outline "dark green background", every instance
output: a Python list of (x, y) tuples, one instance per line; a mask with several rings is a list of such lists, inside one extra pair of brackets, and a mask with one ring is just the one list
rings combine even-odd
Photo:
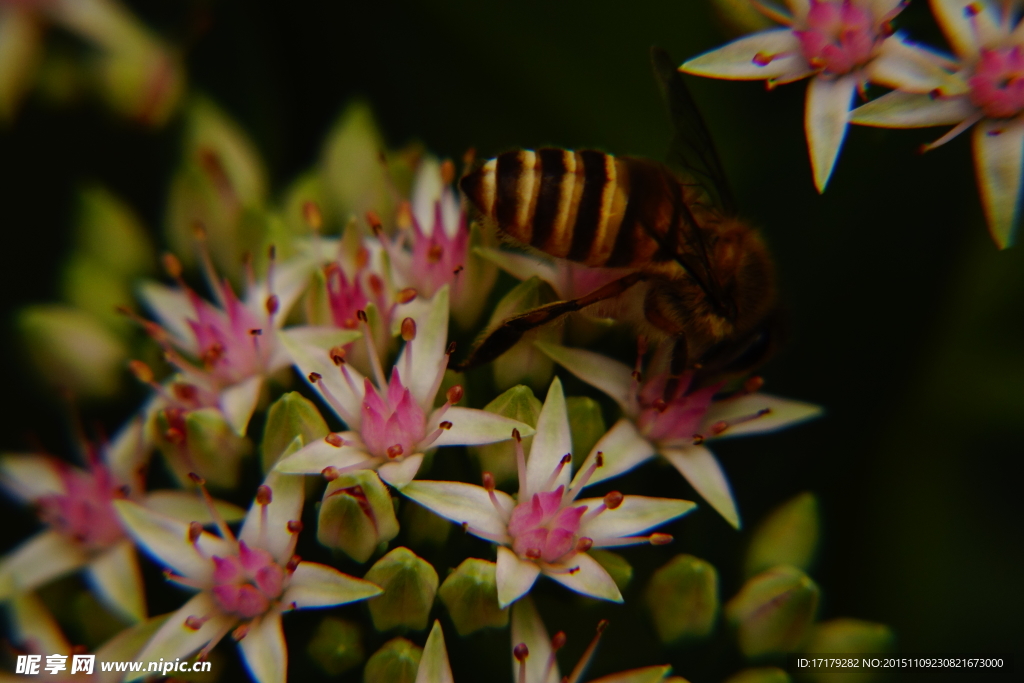
[[(776, 436), (716, 445), (748, 524), (802, 489), (820, 494), (827, 538), (814, 575), (824, 590), (823, 617), (852, 616), (892, 624), (904, 653), (1011, 652), (1024, 652), (1020, 459), (1024, 452), (1024, 258), (1019, 248), (999, 253), (986, 233), (976, 192), (968, 135), (924, 156), (915, 149), (942, 132), (852, 129), (826, 195), (814, 193), (803, 135), (803, 82), (767, 92), (761, 84), (691, 79), (691, 86), (710, 124), (745, 217), (762, 229), (777, 258), (785, 302), (793, 317), (792, 337), (783, 352), (764, 369), (769, 391), (825, 405), (824, 419)], [(187, 45), (191, 83), (214, 98), (249, 131), (264, 156), (278, 191), (315, 160), (326, 130), (349, 97), (363, 94), (371, 103), (392, 145), (420, 139), (433, 151), (458, 158), (471, 145), (486, 157), (504, 149), (551, 144), (660, 158), (670, 131), (647, 61), (649, 45), (662, 45), (681, 61), (727, 40), (703, 0), (607, 2), (307, 2), (158, 0), (131, 6), (172, 41)], [(0, 290), (3, 294), (3, 372), (2, 449), (28, 450), (33, 434), (57, 452), (67, 452), (65, 412), (26, 370), (11, 325), (11, 312), (26, 303), (55, 299), (58, 270), (68, 248), (74, 191), (83, 181), (99, 180), (127, 199), (157, 231), (162, 224), (164, 194), (176, 157), (176, 127), (153, 133), (116, 121), (89, 103), (58, 111), (31, 100), (14, 125), (0, 132)], [(705, 646), (664, 651), (637, 617), (616, 617), (623, 609), (589, 607), (570, 616), (555, 606), (545, 610), (551, 632), (565, 627), (571, 639), (563, 669), (583, 647), (598, 616), (614, 620), (593, 673), (669, 661), (696, 683), (718, 681), (739, 664), (726, 647), (718, 664)], [(652, 561), (633, 551), (641, 574), (679, 551), (713, 558), (722, 573), (724, 598), (736, 591), (745, 531), (737, 535), (703, 506), (692, 531)], [(503, 635), (462, 643), (450, 633), (457, 680), (486, 680), (469, 649), (491, 643), (496, 672), (507, 666)], [(915, 1), (900, 23), (925, 40), (940, 41), (923, 3)], [(113, 428), (129, 406), (86, 408)], [(4, 502), (9, 532), (31, 518)], [(554, 606), (576, 604), (551, 590)], [(635, 585), (626, 600), (640, 599)]]

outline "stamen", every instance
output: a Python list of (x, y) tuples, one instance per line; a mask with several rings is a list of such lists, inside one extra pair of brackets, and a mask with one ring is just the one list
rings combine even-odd
[(200, 261), (207, 283), (220, 307), (225, 310), (227, 309), (227, 298), (224, 292), (223, 287), (218, 278), (207, 246), (207, 234), (205, 228), (201, 222), (196, 221), (193, 226), (193, 233), (196, 240)]
[(603, 539), (594, 542), (594, 547), (600, 548), (607, 547), (619, 547), (644, 544), (659, 545), (665, 545), (671, 543), (674, 539), (670, 534), (656, 533), (647, 536), (622, 537)]
[(563, 505), (576, 499), (579, 493), (587, 484), (596, 470), (604, 465), (604, 461), (603, 452), (598, 451), (592, 464), (584, 472), (577, 483), (567, 490), (563, 499)]
[(276, 268), (276, 246), (272, 244), (268, 248), (267, 284), (267, 290), (269, 295), (273, 295), (274, 291), (274, 276)]
[(388, 459), (394, 460), (402, 456), (404, 452), (403, 448), (401, 444), (395, 444), (387, 448), (386, 454)]
[(437, 440), (443, 431), (451, 430), (453, 423), (449, 421), (442, 421), (434, 431), (426, 437), (416, 446), (416, 450), (419, 452), (426, 450), (433, 442)]
[(222, 538), (234, 542), (236, 540), (230, 529), (217, 509), (211, 496), (205, 486), (205, 480), (195, 473), (191, 472), (187, 475), (191, 481), (199, 487), (202, 497), (211, 516), (215, 523)]
[[(286, 552), (282, 554), (285, 556), (290, 556), (289, 565), (297, 556), (293, 555), (299, 536), (304, 527), (303, 523), (299, 520), (288, 520), (286, 527), (291, 536)], [(289, 571), (294, 571), (294, 567), (293, 569)]]
[(522, 445), (520, 432), (515, 428), (512, 429), (512, 437), (516, 445), (514, 445), (517, 463), (518, 474), (520, 485), (518, 500), (524, 503), (528, 497), (526, 466), (525, 456)]
[(347, 355), (346, 349), (342, 346), (338, 345), (331, 348), (329, 354), (332, 361), (336, 366), (341, 367), (346, 362), (345, 359)]
[(551, 673), (555, 668), (557, 663), (556, 656), (557, 651), (561, 649), (567, 641), (567, 637), (564, 631), (559, 631), (551, 638), (551, 651), (542, 681), (548, 681)]
[(193, 615), (189, 615), (185, 621), (185, 627), (193, 631), (197, 631), (210, 619), (209, 615), (207, 615), (200, 617)]
[(344, 439), (337, 433), (329, 433), (324, 439), (327, 443), (337, 448), (339, 448), (346, 443)]
[(208, 586), (187, 577), (178, 575), (169, 570), (165, 570), (163, 573), (165, 579), (186, 587), (199, 589), (203, 589)]
[(313, 231), (319, 232), (322, 228), (323, 224), (323, 218), (320, 210), (317, 204), (312, 201), (306, 201), (302, 206), (303, 217), (305, 221)]
[(574, 668), (568, 679), (569, 683), (577, 683), (590, 663), (594, 655), (599, 642), (609, 622), (603, 619), (598, 622), (595, 635), (588, 647)]
[(261, 546), (265, 546), (266, 533), (268, 513), (268, 507), (272, 500), (272, 491), (270, 487), (266, 485), (260, 485), (257, 489), (255, 497), (255, 502), (261, 506), (259, 536)]
[(418, 294), (416, 289), (410, 287), (399, 291), (396, 295), (395, 298), (396, 303), (401, 304), (405, 304), (415, 299)]
[(410, 317), (405, 317), (401, 324), (401, 334), (402, 338), (406, 343), (404, 349), (404, 372), (407, 378), (412, 376), (412, 362), (413, 348), (410, 342), (416, 338), (416, 324), (414, 319)]
[(754, 393), (759, 390), (764, 386), (764, 379), (759, 376), (752, 376), (745, 381), (743, 385), (743, 391), (747, 394)]
[(547, 481), (544, 486), (545, 491), (551, 490), (555, 482), (567, 464), (571, 463), (572, 457), (569, 452), (562, 457)]
[(387, 385), (383, 368), (374, 343), (371, 329), (368, 322), (368, 317), (365, 311), (361, 309), (357, 311), (357, 316), (367, 349), (372, 368), (378, 388), (383, 390)]
[[(319, 373), (311, 372), (308, 377), (310, 383), (315, 384), (321, 392), (325, 399), (345, 422), (350, 426), (358, 424), (340, 402), (327, 387)], [(342, 366), (343, 372), (346, 366)]]
[(495, 493), (496, 483), (492, 473), (484, 471), (482, 477), (483, 485), (488, 494), (493, 506), (503, 518), (507, 518), (509, 513), (501, 504)]
[(188, 535), (189, 543), (192, 545), (197, 554), (204, 558), (207, 558), (205, 554), (199, 546), (198, 541), (204, 529), (202, 524), (198, 521), (194, 521), (189, 524)]
[(593, 547), (594, 543), (593, 539), (588, 537), (581, 537), (577, 542), (575, 549), (577, 553), (585, 552), (589, 550)]
[(593, 519), (606, 510), (613, 510), (618, 508), (621, 504), (624, 498), (623, 494), (617, 491), (613, 491), (606, 494), (601, 504), (592, 510), (587, 511), (581, 521), (584, 523)]
[(339, 469), (334, 466), (326, 466), (321, 472), (322, 476), (329, 482), (335, 480), (340, 476)]
[(520, 664), (519, 670), (518, 683), (526, 683), (527, 679), (526, 662), (529, 655), (529, 649), (525, 643), (520, 643), (514, 647), (513, 652), (514, 657)]
[(236, 642), (240, 641), (246, 637), (250, 629), (252, 622), (245, 622), (238, 626), (232, 633), (232, 637)]
[(771, 408), (765, 408), (759, 410), (754, 413), (734, 419), (730, 421), (721, 420), (712, 424), (710, 430), (712, 436), (718, 436), (725, 432), (728, 428), (741, 424), (752, 421), (771, 413)]

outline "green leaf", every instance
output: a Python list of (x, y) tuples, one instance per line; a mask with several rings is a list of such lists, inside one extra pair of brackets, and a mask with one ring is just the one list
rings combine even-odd
[(806, 640), (817, 610), (820, 594), (818, 586), (800, 570), (794, 567), (783, 565), (775, 567), (748, 580), (737, 595), (724, 607), (727, 617), (737, 630), (740, 649), (749, 659), (769, 654), (794, 652), (798, 650)]
[(269, 407), (261, 450), (261, 460), (264, 472), (268, 472), (296, 437), (301, 437), (301, 446), (327, 436), (329, 429), (316, 406), (310, 401), (297, 392), (290, 392), (285, 394)]
[(784, 503), (773, 511), (755, 528), (745, 560), (745, 575), (749, 577), (777, 565), (790, 565), (806, 571), (810, 568), (816, 554), (820, 533), (819, 505), (814, 494), (806, 492), (798, 495)]
[(438, 576), (432, 565), (405, 547), (398, 547), (379, 559), (365, 575), (364, 579), (378, 585), (384, 590), (383, 594), (367, 602), (375, 628), (379, 631), (386, 631), (395, 628), (405, 628), (421, 630), (427, 627), (429, 614), (438, 588)]
[(655, 628), (662, 642), (668, 644), (683, 639), (707, 637), (713, 630), (719, 610), (717, 570), (709, 563), (692, 555), (680, 554), (653, 574), (645, 592), (645, 599), (654, 621)]
[(445, 579), (438, 592), (440, 598), (447, 608), (459, 635), (464, 636), (486, 627), (504, 628), (509, 623), (509, 610), (499, 608), (496, 581), (496, 564), (473, 557), (465, 560)]

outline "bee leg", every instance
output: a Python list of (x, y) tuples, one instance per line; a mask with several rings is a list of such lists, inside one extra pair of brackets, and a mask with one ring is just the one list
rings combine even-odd
[(680, 377), (687, 368), (688, 358), (688, 351), (687, 342), (685, 336), (678, 336), (673, 345), (669, 366), (669, 375), (663, 393), (663, 399), (667, 402), (673, 400), (679, 384)]
[(645, 273), (633, 272), (594, 291), (578, 299), (550, 303), (505, 320), (476, 344), (466, 359), (452, 367), (453, 370), (462, 371), (487, 363), (499, 357), (517, 343), (524, 334), (540, 326), (599, 302), (617, 297), (629, 288), (647, 277)]

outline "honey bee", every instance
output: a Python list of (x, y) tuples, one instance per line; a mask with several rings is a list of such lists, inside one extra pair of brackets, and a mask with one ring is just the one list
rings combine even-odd
[(568, 314), (597, 304), (621, 319), (632, 319), (646, 336), (672, 340), (671, 373), (677, 375), (689, 370), (697, 372), (697, 384), (746, 373), (767, 359), (779, 334), (774, 265), (760, 234), (735, 216), (734, 204), (709, 133), (686, 86), (668, 54), (656, 47), (651, 54), (653, 66), (669, 105), (675, 128), (672, 157), (679, 174), (664, 164), (640, 158), (614, 156), (599, 151), (552, 149), (506, 151), (461, 178), (461, 189), (481, 216), (518, 244), (594, 268), (627, 268), (626, 275), (577, 299), (550, 303), (504, 321), (480, 340), (460, 367), (469, 368), (497, 358), (530, 330)]

